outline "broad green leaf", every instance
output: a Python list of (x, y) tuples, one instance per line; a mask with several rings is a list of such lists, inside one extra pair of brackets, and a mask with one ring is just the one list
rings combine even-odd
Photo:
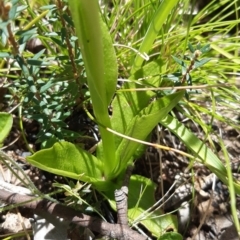
[(161, 79), (161, 74), (166, 71), (166, 62), (164, 61), (160, 58), (158, 58), (147, 63), (142, 67), (135, 72), (134, 73), (134, 74), (129, 78), (138, 80), (139, 79), (138, 83), (141, 83), (140, 87), (146, 86), (147, 87), (159, 87)]
[[(150, 104), (145, 108), (135, 117), (132, 120), (129, 124), (124, 134), (130, 137), (135, 138), (139, 140), (145, 140), (150, 133), (162, 118), (165, 118), (168, 113), (175, 107), (184, 95), (184, 91), (180, 91), (173, 94), (158, 99)], [(117, 154), (119, 155), (120, 162), (120, 166), (119, 171), (122, 171), (131, 159), (137, 149), (141, 144), (124, 138), (121, 142), (117, 150)]]
[[(92, 102), (95, 117), (103, 126), (112, 128), (108, 112), (108, 105), (109, 105), (115, 90), (117, 79), (117, 64), (116, 57), (108, 30), (101, 17), (97, 0), (70, 0), (69, 4), (79, 42), (84, 62), (87, 75), (87, 80)], [(115, 146), (114, 135), (106, 130), (105, 128), (100, 126), (99, 129), (101, 134), (104, 158), (100, 160), (104, 161), (104, 174), (107, 179), (115, 177), (115, 171), (118, 160), (116, 159), (115, 152)]]
[(2, 146), (2, 144), (5, 139), (8, 135), (12, 127), (13, 121), (12, 115), (8, 113), (2, 112), (0, 112), (0, 146)]
[[(153, 17), (151, 22), (141, 44), (139, 51), (142, 53), (148, 53), (149, 51), (152, 47), (153, 43), (160, 31), (168, 16), (171, 12), (174, 7), (178, 4), (179, 0), (170, 0), (172, 1), (166, 0), (162, 0), (160, 5)], [(140, 68), (143, 62), (143, 58), (138, 55), (136, 55), (136, 57), (134, 61), (133, 66), (131, 70), (131, 73), (133, 73)]]
[[(222, 181), (228, 186), (227, 172), (225, 167), (218, 157), (199, 139), (180, 122), (176, 119), (169, 115), (165, 118), (160, 120), (160, 123), (166, 127), (177, 136), (178, 136), (181, 141), (186, 144), (187, 147), (194, 152), (196, 156), (196, 160), (200, 159), (202, 164), (203, 164), (207, 167), (214, 173), (218, 176), (218, 178)], [(236, 193), (240, 194), (240, 183), (238, 183), (234, 182)]]
[[(146, 78), (138, 82), (142, 84), (141, 85), (134, 82), (130, 83), (125, 83), (122, 88), (123, 92), (118, 92), (115, 97), (112, 103), (113, 114), (111, 120), (112, 126), (114, 130), (120, 133), (124, 133), (126, 130), (129, 123), (132, 119), (134, 117), (144, 108), (148, 105), (151, 98), (155, 96), (155, 93), (152, 91), (135, 91), (135, 88), (143, 88), (144, 86), (149, 87), (159, 87), (161, 79), (160, 80), (160, 75), (162, 71), (162, 68), (166, 68), (162, 60), (158, 59), (147, 64), (142, 68), (135, 72), (131, 78), (136, 80)], [(115, 136), (116, 146), (118, 146), (121, 141), (121, 137)], [(130, 89), (133, 88), (132, 92), (124, 92), (124, 89)]]
[[(176, 216), (170, 215), (170, 214), (162, 216), (160, 215), (164, 213), (160, 210), (150, 213), (146, 212), (149, 208), (153, 206), (155, 202), (155, 198), (154, 197), (156, 185), (149, 179), (142, 176), (136, 175), (132, 175), (130, 181), (129, 185), (128, 200), (128, 216), (130, 224), (136, 223), (140, 223), (146, 227), (154, 236), (159, 237), (163, 234), (169, 229), (177, 231), (177, 221)], [(110, 204), (115, 210), (116, 208), (115, 201), (112, 194), (108, 191), (106, 194)]]
[(103, 174), (102, 168), (102, 162), (91, 154), (77, 146), (71, 143), (67, 142), (58, 142), (53, 145), (53, 147), (47, 149), (41, 150), (31, 156), (27, 157), (27, 161), (33, 165), (43, 170), (59, 175), (79, 180), (86, 182), (91, 183), (100, 190), (102, 190), (107, 186), (107, 182), (102, 178)]
[[(88, 82), (94, 84), (94, 89), (90, 90), (97, 94), (100, 101), (99, 106), (101, 102), (107, 107), (110, 103), (114, 93), (116, 89), (117, 77), (117, 60), (115, 52), (109, 32), (106, 25), (103, 21), (99, 12), (98, 0), (89, 1), (85, 0), (72, 1), (69, 1), (70, 9), (72, 14), (80, 44), (87, 73), (89, 79)], [(93, 73), (88, 71), (93, 70)]]
[(107, 98), (107, 103), (109, 106), (111, 102), (114, 94), (116, 90), (117, 79), (118, 73), (117, 59), (115, 51), (113, 47), (112, 39), (111, 38), (108, 30), (106, 24), (102, 22), (101, 27), (103, 37), (104, 63), (104, 77), (106, 90)]

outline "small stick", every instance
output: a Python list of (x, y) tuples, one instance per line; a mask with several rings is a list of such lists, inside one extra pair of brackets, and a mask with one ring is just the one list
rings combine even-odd
[(43, 200), (36, 200), (36, 197), (24, 195), (19, 195), (21, 194), (14, 193), (1, 189), (0, 194), (0, 199), (9, 203), (10, 204), (20, 204), (25, 207), (33, 210), (37, 213), (42, 212), (46, 212), (52, 215), (57, 216), (64, 219), (64, 221), (71, 222), (79, 226), (83, 227), (88, 228), (105, 236), (108, 236), (112, 238), (133, 240), (146, 240), (146, 238), (137, 232), (131, 229), (127, 226), (122, 226), (119, 224), (111, 224), (100, 219), (96, 217), (89, 216), (67, 206), (62, 205), (58, 203), (55, 203), (45, 199)]
[(122, 185), (121, 189), (115, 190), (115, 194), (116, 206), (118, 218), (118, 223), (121, 227), (122, 231), (122, 238), (120, 239), (126, 239), (124, 232), (124, 229), (128, 228), (131, 229), (128, 226), (128, 188), (129, 182), (133, 168), (134, 167), (130, 165), (127, 169), (125, 175), (125, 176), (123, 183), (123, 187)]

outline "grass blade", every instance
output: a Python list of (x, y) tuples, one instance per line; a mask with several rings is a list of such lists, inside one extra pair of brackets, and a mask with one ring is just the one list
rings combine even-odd
[[(144, 37), (140, 47), (139, 52), (143, 53), (147, 53), (151, 48), (153, 43), (166, 20), (169, 14), (176, 5), (178, 2), (178, 0), (170, 0), (172, 1), (167, 0), (163, 0), (160, 5), (155, 14), (149, 26), (145, 36)], [(137, 55), (136, 56), (133, 66), (130, 73), (134, 73), (142, 64), (144, 60), (141, 56)]]
[[(169, 115), (164, 119), (160, 120), (161, 124), (166, 127), (177, 136), (178, 136), (181, 141), (192, 151), (196, 154), (196, 160), (200, 160), (202, 164), (203, 164), (207, 167), (214, 173), (218, 176), (218, 178), (222, 181), (228, 186), (228, 181), (227, 172), (226, 168), (216, 155), (199, 139), (191, 132), (180, 122), (176, 119)], [(235, 182), (234, 181), (234, 185), (236, 193), (240, 194), (240, 184)]]

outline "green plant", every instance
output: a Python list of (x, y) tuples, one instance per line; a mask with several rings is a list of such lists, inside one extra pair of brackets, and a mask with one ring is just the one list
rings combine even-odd
[[(115, 89), (117, 74), (116, 58), (108, 31), (99, 13), (97, 1), (90, 2), (84, 0), (69, 2), (86, 69), (88, 86), (90, 91), (95, 120), (98, 124), (101, 135), (101, 142), (97, 145), (96, 157), (73, 144), (65, 142), (56, 143), (52, 148), (40, 151), (28, 158), (29, 162), (38, 167), (47, 171), (91, 183), (94, 188), (102, 192), (113, 203), (112, 192), (120, 186), (125, 171), (128, 165), (134, 161), (134, 155), (141, 145), (137, 140), (141, 141), (146, 139), (158, 122), (173, 130), (187, 145), (195, 154), (191, 157), (198, 159), (218, 175), (223, 181), (227, 183), (225, 168), (218, 158), (199, 140), (194, 137), (195, 145), (189, 145), (190, 133), (183, 135), (178, 134), (181, 130), (179, 123), (173, 127), (169, 120), (176, 121), (176, 119), (172, 118), (167, 114), (183, 99), (184, 91), (178, 91), (174, 93), (164, 92), (158, 95), (153, 91), (137, 91), (139, 86), (135, 79), (162, 74), (163, 65), (159, 59), (141, 67), (143, 60), (138, 54), (133, 63), (131, 82), (124, 85), (122, 92), (118, 92), (114, 98), (112, 104), (113, 113), (111, 118), (108, 113), (108, 106), (112, 99)], [(129, 216), (132, 221), (151, 206), (153, 199), (145, 201), (148, 194), (153, 196), (154, 188), (152, 183), (148, 184), (149, 180), (139, 176), (132, 176), (130, 181), (129, 208)], [(164, 21), (177, 2), (172, 2), (162, 1), (151, 22), (147, 33), (140, 47), (140, 51), (149, 51), (156, 36)], [(184, 84), (186, 80), (191, 85), (191, 78), (190, 71), (206, 63), (209, 59), (198, 60), (196, 55), (188, 69), (183, 61), (174, 56), (174, 60), (182, 66), (182, 73), (175, 74), (179, 84)], [(152, 231), (151, 232), (160, 237), (156, 232), (162, 232), (162, 226), (160, 227), (161, 231), (157, 230), (157, 220), (148, 219), (141, 222)], [(145, 86), (158, 87), (158, 78), (143, 81)], [(140, 202), (138, 202), (139, 194), (138, 192), (142, 185), (146, 188), (142, 194)], [(196, 50), (204, 52), (208, 47), (198, 50), (189, 45), (192, 52), (197, 55)], [(158, 15), (164, 10), (165, 15), (159, 20)], [(133, 89), (133, 91), (124, 91), (124, 89)], [(154, 102), (150, 100), (158, 96)], [(209, 153), (213, 158), (207, 158)], [(112, 133), (118, 133), (117, 137)], [(235, 185), (237, 189), (240, 187)]]
[[(73, 144), (65, 142), (56, 143), (52, 148), (39, 151), (32, 156), (28, 157), (28, 161), (34, 165), (47, 171), (91, 183), (95, 189), (103, 192), (110, 200), (115, 189), (120, 187), (124, 173), (128, 165), (134, 161), (133, 157), (140, 144), (125, 138), (121, 138), (114, 135), (109, 129), (112, 129), (129, 137), (135, 138), (139, 140), (145, 140), (160, 120), (165, 117), (184, 95), (183, 91), (167, 95), (149, 103), (154, 94), (150, 93), (137, 92), (129, 93), (118, 93), (112, 102), (113, 110), (113, 115), (110, 117), (108, 113), (108, 106), (112, 99), (115, 89), (117, 78), (117, 69), (116, 58), (108, 31), (99, 13), (97, 1), (70, 1), (69, 3), (76, 29), (85, 65), (87, 76), (87, 80), (91, 96), (95, 120), (99, 124), (99, 128), (101, 135), (101, 141), (97, 147), (96, 156), (92, 155), (83, 149)], [(154, 200), (154, 185), (149, 180), (139, 176), (132, 176), (130, 183), (129, 208), (129, 215), (131, 220), (140, 214), (152, 204)], [(157, 220), (144, 221), (142, 223), (151, 228), (156, 221), (155, 225), (152, 231), (156, 234), (164, 230), (158, 231)], [(170, 12), (177, 2), (168, 7), (165, 11)], [(143, 194), (139, 203), (138, 208), (136, 205), (139, 199), (138, 194)], [(151, 195), (151, 201), (143, 196)], [(141, 193), (139, 191), (142, 187), (146, 189)], [(159, 28), (163, 23), (163, 17), (160, 25), (158, 22)], [(158, 7), (164, 8), (164, 4)], [(150, 42), (147, 47), (150, 48), (151, 44)]]
[[(57, 5), (44, 6), (43, 11), (47, 9), (49, 16), (48, 20), (56, 30), (53, 34), (43, 26), (38, 26), (38, 30), (45, 34), (41, 37), (51, 54), (50, 58), (42, 52), (30, 57), (25, 54), (14, 56), (5, 52), (1, 53), (3, 57), (18, 61), (17, 70), (22, 69), (21, 78), (15, 80), (13, 86), (13, 95), (17, 96), (19, 92), (22, 97), (24, 114), (40, 122), (42, 131), (39, 135), (39, 141), (43, 143), (44, 147), (51, 146), (53, 147), (39, 151), (27, 159), (33, 165), (50, 172), (89, 183), (106, 197), (114, 209), (113, 191), (121, 186), (126, 167), (138, 157), (142, 150), (142, 143), (151, 144), (146, 141), (152, 130), (159, 122), (174, 133), (187, 147), (190, 153), (184, 153), (192, 162), (196, 160), (204, 164), (224, 182), (228, 184), (229, 178), (225, 167), (215, 154), (174, 116), (168, 113), (174, 108), (196, 121), (203, 127), (207, 135), (209, 131), (201, 120), (196, 117), (194, 113), (204, 111), (220, 120), (224, 120), (217, 113), (204, 109), (190, 101), (193, 90), (190, 86), (205, 83), (216, 87), (215, 78), (206, 78), (211, 73), (217, 74), (211, 62), (200, 72), (191, 72), (209, 61), (209, 57), (198, 61), (198, 53), (207, 53), (209, 39), (205, 39), (200, 35), (202, 26), (196, 27), (191, 33), (185, 31), (177, 17), (178, 1), (142, 1), (140, 5), (138, 0), (127, 1), (124, 6), (120, 5), (120, 1), (114, 1), (116, 14), (104, 13), (100, 16), (97, 1), (90, 2), (86, 0), (76, 1), (71, 0), (69, 4), (77, 36), (75, 36), (72, 19), (67, 16), (67, 6), (58, 14), (61, 1)], [(155, 184), (150, 180), (141, 176), (135, 175), (131, 177), (129, 188), (129, 219), (131, 224), (141, 215), (146, 213), (147, 218), (139, 221), (147, 227), (151, 233), (161, 239), (171, 234), (165, 232), (168, 227), (177, 230), (176, 218), (170, 214), (162, 217), (162, 211), (147, 212), (154, 202)], [(101, 139), (97, 146), (96, 154), (91, 154), (79, 145), (59, 140), (74, 140), (75, 134), (66, 130), (66, 117), (71, 115), (75, 100), (81, 98), (80, 105), (92, 104), (95, 122), (98, 123)], [(121, 51), (117, 46), (114, 50), (111, 39), (116, 39), (117, 33), (121, 32), (119, 42), (126, 45), (130, 41), (132, 49), (136, 47), (138, 55), (127, 48)], [(119, 66), (125, 69), (120, 73), (129, 79), (120, 90), (115, 90)], [(30, 24), (25, 31), (21, 31), (16, 34), (23, 43), (33, 34), (37, 34)], [(231, 100), (235, 97), (228, 88), (218, 92), (218, 99), (226, 98)], [(56, 59), (61, 62), (60, 66), (54, 66), (51, 61), (55, 56), (54, 49), (64, 54)], [(212, 44), (213, 49), (217, 49), (225, 56), (232, 58), (230, 50), (219, 49), (216, 45)], [(50, 72), (42, 78), (42, 66), (50, 64)], [(88, 100), (87, 92), (83, 92), (82, 86), (86, 81), (91, 96)], [(36, 23), (39, 19), (28, 6), (26, 7)], [(151, 61), (145, 63), (142, 57), (143, 53), (148, 53)], [(192, 55), (178, 57), (185, 54), (187, 44)], [(132, 32), (131, 24), (139, 28), (136, 34)], [(239, 186), (238, 182), (233, 182), (236, 192), (239, 193)], [(112, 105), (113, 113), (109, 116), (108, 105)], [(202, 48), (196, 41), (200, 41), (207, 45)], [(120, 20), (115, 22), (114, 15), (120, 15)], [(74, 48), (75, 59), (71, 57), (71, 52)], [(185, 113), (184, 107), (188, 108), (191, 114)], [(210, 29), (214, 26), (210, 23), (205, 28)], [(69, 24), (69, 28), (64, 27), (64, 21)], [(65, 95), (57, 91), (62, 88)], [(170, 35), (168, 31), (174, 22)], [(54, 48), (47, 42), (55, 43)], [(26, 87), (31, 90), (23, 92)], [(154, 145), (160, 149), (164, 146)], [(134, 11), (131, 4), (137, 7)], [(77, 39), (78, 39), (81, 52), (79, 50)], [(188, 45), (188, 40), (194, 44)], [(86, 70), (87, 82), (84, 76)], [(210, 50), (210, 57), (214, 56)], [(71, 98), (65, 101), (64, 97)], [(212, 94), (212, 100), (216, 96)], [(222, 65), (223, 70), (227, 67)], [(63, 74), (63, 78), (58, 77)]]

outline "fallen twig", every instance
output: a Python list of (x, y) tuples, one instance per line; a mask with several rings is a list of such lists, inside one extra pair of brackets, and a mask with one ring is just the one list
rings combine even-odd
[(0, 194), (0, 199), (10, 204), (21, 204), (25, 207), (33, 210), (37, 212), (47, 212), (53, 215), (64, 219), (64, 221), (68, 221), (80, 226), (89, 228), (91, 230), (99, 233), (105, 236), (108, 236), (112, 238), (130, 240), (146, 240), (146, 237), (145, 237), (133, 230), (128, 227), (128, 225), (112, 224), (104, 221), (96, 217), (89, 216), (82, 213), (69, 207), (56, 203), (46, 200), (37, 200), (39, 201), (34, 200), (36, 197), (17, 194), (1, 189)]

